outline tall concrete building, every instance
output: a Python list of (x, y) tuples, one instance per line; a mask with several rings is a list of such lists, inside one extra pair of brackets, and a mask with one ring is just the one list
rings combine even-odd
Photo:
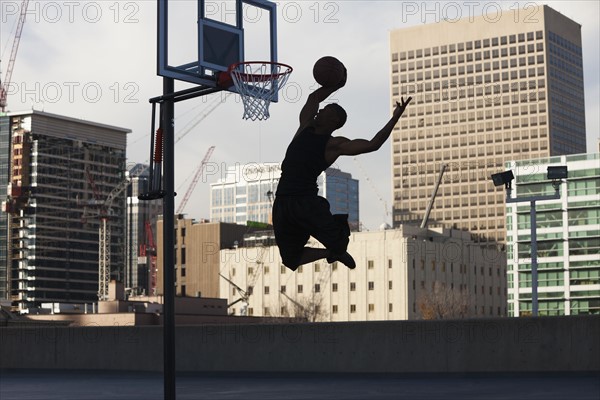
[[(539, 315), (555, 315), (600, 314), (600, 154), (595, 153), (554, 157), (513, 162), (509, 166), (515, 176), (512, 193), (513, 198), (553, 194), (555, 190), (545, 174), (548, 166), (568, 166), (568, 179), (559, 187), (561, 199), (536, 202), (536, 212)], [(509, 316), (531, 315), (532, 309), (531, 228), (529, 202), (507, 204), (507, 244), (508, 312)]]
[[(106, 222), (105, 239), (102, 254), (111, 256), (103, 258), (110, 268), (107, 273), (118, 279), (122, 275), (124, 262), (125, 216), (125, 159), (127, 129), (35, 111), (9, 113), (0, 117), (0, 194), (2, 198), (2, 210), (0, 214), (0, 285), (3, 297), (8, 297), (20, 310), (26, 310), (43, 302), (87, 302), (97, 300), (99, 293), (100, 236), (101, 216)], [(110, 204), (105, 203), (111, 197)]]
[(421, 222), (443, 163), (447, 166), (430, 218), (431, 222), (470, 231), (474, 236), (486, 240), (505, 242), (504, 194), (492, 186), (489, 180), (491, 174), (502, 169), (507, 161), (586, 152), (581, 26), (547, 6), (531, 6), (519, 13), (514, 10), (471, 18), (399, 29), (390, 33), (392, 100), (398, 100), (402, 96), (412, 96), (413, 100), (393, 133), (392, 154), (393, 166), (394, 225)]
[[(473, 242), (469, 233), (441, 228), (425, 229), (409, 225), (396, 229), (367, 232), (356, 232), (351, 235), (348, 250), (357, 261), (357, 269), (351, 270), (339, 263), (329, 264), (324, 260), (306, 264), (293, 271), (283, 266), (276, 246), (248, 246), (221, 250), (221, 274), (229, 278), (220, 280), (220, 297), (227, 298), (231, 313), (236, 315), (305, 317), (310, 320), (325, 321), (406, 320), (426, 318), (455, 318), (505, 316), (507, 311), (506, 292), (506, 256), (495, 246)], [(318, 243), (308, 243), (316, 247)]]
[[(211, 195), (210, 218), (211, 222), (220, 222), (245, 224), (249, 221), (265, 223), (271, 223), (271, 208), (281, 173), (280, 163), (266, 163), (260, 164), (235, 165), (227, 169), (226, 175), (211, 185)], [(357, 229), (359, 224), (359, 188), (358, 181), (352, 178), (350, 174), (334, 168), (329, 168), (318, 177), (319, 195), (326, 198), (330, 203), (332, 214), (348, 214), (348, 220), (352, 228)]]

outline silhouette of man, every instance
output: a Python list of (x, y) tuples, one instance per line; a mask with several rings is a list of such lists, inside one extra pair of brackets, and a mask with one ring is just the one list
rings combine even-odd
[[(385, 143), (412, 98), (397, 102), (392, 117), (371, 139), (350, 139), (340, 136), (332, 136), (333, 132), (345, 125), (347, 117), (345, 110), (337, 104), (329, 104), (319, 110), (319, 104), (346, 84), (347, 72), (339, 84), (331, 87), (320, 87), (310, 94), (299, 115), (299, 127), (287, 149), (281, 168), (282, 172), (278, 185), (273, 206), (273, 223), (276, 241), (284, 265), (294, 271), (301, 265), (325, 258), (330, 264), (338, 260), (352, 270), (356, 267), (355, 261), (347, 251), (350, 233), (346, 214), (331, 215), (329, 202), (318, 194), (317, 177), (341, 156), (352, 156), (376, 151)], [(326, 247), (316, 248), (305, 246), (311, 235)]]

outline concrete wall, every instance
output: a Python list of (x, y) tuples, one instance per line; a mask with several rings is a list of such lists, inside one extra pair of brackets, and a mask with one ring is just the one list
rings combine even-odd
[[(187, 326), (176, 328), (178, 371), (233, 371), (390, 372), (426, 372), (581, 371), (600, 371), (600, 316), (483, 319), (463, 321), (401, 321), (301, 324), (248, 324)], [(62, 327), (0, 328), (0, 368), (78, 369), (162, 371), (162, 327)]]

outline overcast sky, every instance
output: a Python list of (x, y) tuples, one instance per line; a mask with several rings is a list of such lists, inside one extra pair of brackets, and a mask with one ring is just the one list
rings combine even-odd
[[(533, 4), (546, 4), (582, 25), (588, 152), (596, 152), (599, 135), (599, 49), (600, 37), (598, 1), (525, 2), (426, 2), (378, 1), (329, 1), (304, 0), (278, 2), (278, 43), (279, 60), (294, 66), (288, 90), (279, 103), (271, 105), (271, 119), (261, 122), (243, 121), (239, 98), (231, 96), (209, 113), (222, 94), (216, 94), (176, 104), (176, 161), (176, 207), (191, 181), (191, 177), (210, 146), (216, 146), (208, 173), (198, 184), (184, 212), (194, 219), (209, 218), (209, 185), (223, 175), (227, 166), (259, 162), (281, 162), (288, 143), (297, 127), (298, 113), (309, 92), (315, 88), (311, 73), (313, 62), (323, 55), (334, 55), (345, 63), (349, 76), (347, 86), (333, 96), (348, 110), (348, 121), (341, 134), (350, 138), (371, 137), (390, 117), (390, 75), (389, 32), (398, 28), (481, 14), (485, 11), (522, 18), (515, 10)], [(132, 129), (128, 139), (128, 162), (144, 162), (148, 161), (151, 106), (147, 100), (162, 93), (162, 80), (156, 76), (156, 1), (140, 1), (44, 1), (31, 0), (13, 74), (8, 102), (10, 111), (38, 110)], [(390, 142), (377, 152), (361, 156), (356, 160), (352, 157), (341, 158), (336, 165), (360, 181), (360, 215), (365, 229), (377, 229), (382, 222), (391, 222), (391, 177)], [(176, 48), (192, 61), (195, 57), (195, 0), (182, 0), (172, 4), (174, 11), (183, 18), (172, 30), (177, 37)], [(21, 0), (0, 0), (0, 47), (3, 79), (12, 45)], [(216, 19), (228, 18), (232, 2), (217, 0), (212, 2), (210, 11)], [(176, 90), (190, 85), (177, 84)], [(201, 122), (189, 130), (202, 117)]]

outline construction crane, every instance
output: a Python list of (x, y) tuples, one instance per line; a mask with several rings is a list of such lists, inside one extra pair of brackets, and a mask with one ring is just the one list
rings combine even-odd
[(18, 48), (26, 15), (29, 0), (23, 0), (21, 4), (21, 8), (11, 52), (7, 68), (5, 75), (4, 82), (0, 82), (0, 112), (6, 112), (7, 100), (7, 94), (11, 81)]
[(421, 223), (420, 228), (426, 228), (429, 218), (432, 209), (434, 204), (437, 193), (443, 177), (445, 171), (448, 165), (444, 163), (440, 167), (440, 171), (431, 197), (426, 210), (425, 214)]
[(99, 245), (99, 300), (108, 300), (108, 292), (111, 270), (111, 255), (110, 251), (111, 237), (111, 232), (108, 226), (108, 221), (112, 214), (112, 203), (117, 196), (126, 189), (129, 183), (128, 178), (119, 183), (109, 194), (107, 198), (101, 206), (100, 210)]
[(192, 193), (193, 192), (200, 177), (201, 176), (205, 166), (208, 162), (216, 146), (211, 146), (208, 150), (202, 161), (196, 170), (196, 172), (193, 179), (176, 211), (176, 214), (181, 214), (183, 211)]
[[(358, 157), (353, 157), (354, 161), (361, 171), (366, 180), (369, 184), (370, 185), (373, 192), (378, 198), (381, 203), (382, 203), (385, 216), (384, 217), (385, 219), (389, 218), (390, 214), (387, 202), (385, 201), (369, 177), (369, 176), (357, 158)], [(387, 221), (383, 221), (386, 223), (387, 225)]]
[(235, 288), (240, 296), (240, 298), (234, 301), (226, 306), (229, 308), (241, 301), (245, 304), (240, 314), (243, 316), (247, 315), (246, 313), (249, 302), (249, 297), (252, 295), (254, 287), (264, 264), (263, 260), (265, 255), (269, 251), (269, 247), (265, 246), (261, 246), (260, 251), (259, 249), (256, 262), (256, 268), (252, 271), (251, 275), (247, 279), (247, 289), (245, 290), (243, 289), (229, 278), (220, 273), (218, 274), (231, 285)]
[[(110, 250), (111, 238), (111, 232), (108, 226), (110, 217), (112, 216), (112, 204), (117, 196), (126, 189), (129, 183), (129, 179), (125, 179), (118, 184), (109, 194), (105, 200), (102, 200), (99, 190), (88, 168), (86, 168), (85, 172), (94, 196), (93, 200), (88, 201), (88, 204), (97, 208), (97, 213), (93, 216), (99, 218), (100, 223), (99, 230), (99, 282), (98, 297), (100, 301), (108, 300), (108, 290), (110, 281), (111, 267), (111, 254)], [(82, 222), (86, 223), (88, 215), (88, 209), (84, 207), (84, 215), (82, 218)]]

